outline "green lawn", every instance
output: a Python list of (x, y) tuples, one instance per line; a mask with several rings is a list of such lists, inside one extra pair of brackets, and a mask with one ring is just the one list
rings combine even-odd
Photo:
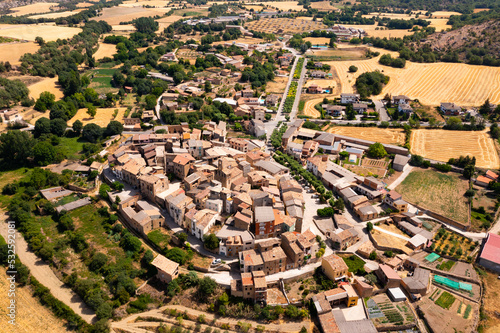
[(359, 270), (364, 268), (364, 261), (362, 260), (358, 257), (354, 255), (353, 255), (346, 257), (342, 257), (342, 258), (349, 268), (349, 272), (356, 272)]
[(169, 235), (163, 233), (159, 230), (155, 230), (150, 232), (147, 236), (150, 241), (151, 241), (159, 247), (163, 249), (164, 248), (168, 245), (170, 239)]
[(468, 202), (464, 196), (465, 192), (468, 188), (468, 181), (464, 179), (459, 175), (451, 172), (446, 174), (432, 170), (414, 169), (395, 190), (403, 196), (403, 199), (455, 220), (459, 222), (468, 222)]
[(456, 299), (455, 298), (453, 295), (445, 291), (441, 294), (441, 295), (435, 302), (435, 304), (445, 309), (449, 309), (452, 305)]
[(83, 150), (83, 145), (85, 142), (81, 139), (77, 137), (70, 138), (66, 137), (61, 137), (60, 139), (60, 143), (59, 147), (61, 147), (64, 151), (68, 159), (79, 159), (81, 151)]

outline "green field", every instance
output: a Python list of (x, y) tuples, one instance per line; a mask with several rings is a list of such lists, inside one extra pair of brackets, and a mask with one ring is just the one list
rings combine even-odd
[(342, 258), (349, 268), (349, 272), (356, 272), (361, 269), (364, 269), (364, 261), (362, 260), (358, 257), (354, 255), (349, 255), (351, 256), (343, 257)]
[(112, 77), (116, 70), (111, 68), (100, 68), (92, 71), (94, 76), (91, 80), (89, 87), (94, 89), (98, 93), (102, 93), (115, 92), (118, 90), (112, 86)]
[(84, 141), (77, 137), (70, 138), (66, 137), (61, 137), (60, 140), (61, 140), (59, 145), (65, 154), (68, 160), (69, 159), (79, 159), (80, 157), (80, 153), (82, 152), (83, 148)]
[(445, 291), (441, 294), (441, 295), (435, 302), (435, 304), (445, 309), (449, 309), (452, 305), (456, 299), (455, 298), (454, 296), (449, 293)]
[(461, 176), (451, 172), (446, 174), (432, 170), (414, 169), (395, 190), (403, 196), (403, 199), (415, 204), (419, 205), (434, 212), (463, 223), (467, 223), (469, 213), (467, 201), (464, 196), (465, 192), (468, 188), (468, 181)]
[(438, 266), (437, 268), (444, 271), (450, 271), (453, 266), (455, 265), (455, 261), (449, 260), (447, 260), (447, 261), (439, 265)]

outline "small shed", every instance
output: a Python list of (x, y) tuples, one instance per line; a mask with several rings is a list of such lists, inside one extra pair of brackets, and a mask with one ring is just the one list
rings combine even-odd
[(401, 289), (402, 288), (396, 287), (398, 288), (389, 288), (387, 294), (388, 292), (388, 296), (395, 302), (401, 302), (406, 300), (407, 298)]

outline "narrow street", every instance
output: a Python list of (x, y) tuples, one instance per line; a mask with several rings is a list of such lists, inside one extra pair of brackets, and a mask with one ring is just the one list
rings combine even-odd
[(373, 101), (375, 105), (375, 111), (378, 112), (380, 117), (379, 116), (380, 121), (387, 121), (387, 122), (391, 121), (391, 118), (390, 118), (386, 108), (385, 107), (384, 103), (380, 100), (376, 100), (374, 99)]

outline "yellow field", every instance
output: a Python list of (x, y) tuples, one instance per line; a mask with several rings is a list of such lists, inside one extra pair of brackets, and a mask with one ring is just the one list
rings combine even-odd
[[(78, 110), (77, 114), (69, 121), (68, 125), (71, 126), (74, 121), (79, 120), (85, 125), (89, 123), (94, 123), (102, 127), (106, 127), (110, 121), (115, 120), (123, 123), (123, 118), (126, 108), (122, 107), (115, 108), (98, 108), (96, 115), (93, 119), (87, 113), (87, 108)], [(113, 120), (113, 114), (115, 109), (119, 110), (117, 117)]]
[(447, 24), (448, 19), (426, 19), (426, 20), (431, 22), (432, 23), (428, 26), (436, 28), (436, 31), (439, 32), (443, 30), (451, 29), (452, 27), (452, 26)]
[(0, 44), (0, 61), (9, 61), (13, 65), (20, 65), (20, 60), (19, 62), (20, 57), (26, 53), (35, 53), (39, 49), (39, 45), (33, 42), (28, 42), (26, 43), (10, 43)]
[(159, 24), (159, 31), (162, 31), (173, 23), (183, 18), (182, 16), (176, 15), (169, 15), (171, 16), (164, 17), (160, 19), (156, 20)]
[(0, 274), (0, 292), (3, 296), (0, 299), (0, 316), (2, 319), (2, 332), (13, 332), (22, 333), (41, 332), (62, 333), (67, 331), (63, 324), (62, 320), (56, 318), (50, 310), (41, 304), (37, 298), (32, 295), (29, 287), (24, 287), (16, 286), (16, 324), (16, 328), (11, 331), (8, 329), (7, 316), (7, 310), (10, 300), (7, 296), (9, 289), (9, 282), (7, 279), (6, 270), (1, 267)]
[(309, 100), (305, 102), (303, 113), (305, 115), (313, 118), (317, 118), (321, 117), (321, 115), (319, 111), (315, 109), (315, 105), (321, 102), (326, 96), (327, 95), (323, 96), (324, 97)]
[(327, 44), (330, 42), (330, 38), (322, 37), (308, 37), (304, 38), (304, 41), (309, 41), (314, 45), (322, 45)]
[(154, 0), (142, 1), (138, 2), (134, 0), (130, 0), (132, 1), (125, 1), (119, 6), (128, 7), (140, 7), (144, 6), (163, 7), (174, 7), (168, 5), (169, 1)]
[(80, 3), (76, 4), (76, 7), (81, 8), (87, 8), (92, 6), (95, 4), (88, 2), (82, 2), (84, 3)]
[(286, 87), (288, 81), (288, 77), (279, 76), (275, 76), (274, 80), (273, 81), (269, 81), (266, 85), (266, 93), (268, 93), (283, 94)]
[(78, 10), (70, 11), (58, 12), (52, 13), (48, 13), (35, 15), (29, 16), (29, 18), (34, 19), (38, 19), (42, 18), (53, 19), (57, 18), (66, 17), (73, 15), (80, 12), (85, 9), (76, 9)]
[(408, 20), (412, 18), (415, 18), (415, 15), (411, 14), (412, 15), (407, 14), (389, 13), (383, 13), (373, 12), (366, 15), (362, 15), (363, 18), (372, 18), (373, 16), (383, 18), (388, 17), (386, 18), (395, 19), (401, 19)]
[(99, 47), (97, 51), (94, 55), (95, 59), (97, 60), (101, 59), (105, 57), (112, 57), (116, 52), (116, 45), (113, 44), (99, 43)]
[(448, 18), (453, 15), (458, 15), (458, 16), (462, 15), (461, 13), (457, 12), (439, 11), (435, 11), (437, 12), (432, 12), (432, 17), (435, 18)]
[(476, 157), (476, 166), (483, 168), (492, 168), (497, 169), (500, 164), (500, 160), (493, 141), (490, 136), (487, 130), (481, 132), (473, 131), (462, 131), (432, 130), (421, 129), (412, 131), (411, 140), (411, 153), (419, 155), (436, 160), (446, 162), (451, 158), (468, 155)]
[(349, 127), (335, 126), (328, 129), (328, 132), (331, 133), (348, 136), (356, 138), (378, 142), (388, 144), (396, 144), (394, 145), (404, 144), (405, 140), (405, 135), (402, 129), (385, 129), (373, 127)]
[(70, 38), (82, 31), (80, 28), (67, 27), (51, 25), (40, 24), (24, 25), (18, 25), (0, 24), (0, 36), (8, 37), (32, 41), (34, 41), (36, 37), (42, 37), (46, 41), (54, 41), (58, 39), (65, 39)]
[(319, 2), (311, 2), (310, 6), (311, 6), (312, 9), (317, 9), (320, 11), (334, 11), (338, 10), (337, 8), (331, 5), (329, 1), (323, 1)]
[(52, 7), (58, 7), (58, 3), (48, 2), (46, 3), (41, 2), (33, 4), (12, 8), (11, 10), (15, 13), (9, 14), (12, 16), (19, 16), (31, 14), (45, 13), (50, 12)]
[[(246, 27), (252, 30), (269, 33), (275, 33), (281, 29), (285, 33), (298, 33), (307, 32), (315, 30), (323, 30), (327, 28), (327, 26), (320, 22), (316, 22), (308, 20), (304, 20), (285, 18), (263, 18), (259, 20), (246, 23), (245, 27)], [(283, 2), (276, 2), (277, 5)]]
[(45, 78), (41, 81), (36, 83), (29, 86), (28, 87), (30, 91), (29, 95), (31, 98), (38, 99), (41, 93), (45, 91), (48, 91), (55, 95), (57, 100), (61, 99), (64, 95), (60, 87), (57, 83), (58, 79), (57, 77), (53, 78)]
[(248, 10), (252, 10), (253, 8), (254, 12), (258, 12), (264, 9), (264, 7), (259, 5), (244, 5), (244, 7)]
[[(347, 62), (327, 62), (337, 74), (341, 88), (341, 93), (351, 93), (355, 90), (354, 85), (356, 79), (361, 73), (379, 70), (390, 77), (390, 81), (378, 97), (383, 97), (387, 92), (393, 95), (404, 94), (413, 99), (419, 99), (422, 104), (436, 106), (443, 102), (452, 101), (462, 106), (476, 106), (482, 104), (488, 97), (492, 103), (500, 104), (500, 68), (495, 67), (479, 66), (455, 63), (417, 63), (407, 62), (405, 70), (379, 65), (378, 58)], [(359, 68), (356, 73), (349, 73), (348, 68), (351, 64)]]
[(93, 18), (90, 20), (104, 21), (111, 25), (117, 25), (121, 22), (128, 22), (141, 17), (149, 17), (159, 15), (163, 15), (165, 12), (158, 9), (150, 9), (139, 7), (114, 7), (110, 8), (104, 8), (101, 15)]
[(225, 41), (214, 42), (213, 45), (219, 45), (227, 43), (233, 43), (252, 44), (257, 44), (264, 43), (264, 40), (259, 38), (243, 37), (235, 40)]
[[(343, 25), (346, 27), (351, 27), (364, 29), (368, 36), (372, 37), (376, 37), (385, 38), (383, 37), (392, 38), (403, 38), (404, 36), (413, 34), (413, 32), (406, 30), (397, 29), (391, 30), (381, 30), (377, 30), (375, 29), (379, 27), (376, 25)], [(380, 29), (384, 28), (380, 27)]]
[[(313, 17), (302, 16), (298, 16), (297, 18), (296, 16), (296, 19), (307, 20), (312, 21), (313, 19)], [(322, 18), (316, 18), (317, 21), (322, 21)]]
[(258, 3), (260, 4), (286, 11), (305, 11), (304, 7), (302, 5), (298, 5), (298, 1), (278, 1), (276, 2), (270, 1), (266, 2), (262, 2)]

